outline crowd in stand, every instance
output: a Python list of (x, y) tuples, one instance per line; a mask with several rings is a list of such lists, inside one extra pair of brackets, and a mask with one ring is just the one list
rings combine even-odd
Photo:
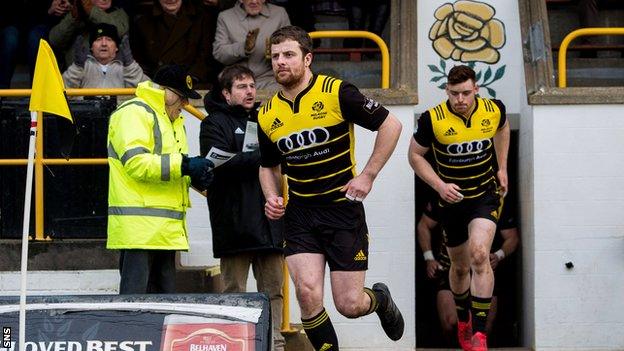
[[(210, 89), (216, 81), (218, 74), (223, 67), (236, 63), (249, 67), (256, 76), (258, 89), (277, 89), (268, 58), (266, 40), (273, 31), (292, 23), (310, 31), (315, 30), (313, 12), (335, 14), (340, 11), (344, 14), (355, 11), (356, 16), (349, 16), (349, 29), (366, 29), (381, 33), (390, 11), (383, 11), (380, 19), (371, 18), (366, 28), (367, 12), (380, 11), (369, 6), (368, 2), (312, 0), (301, 1), (281, 0), (160, 0), (148, 1), (111, 0), (23, 0), (7, 2), (0, 16), (0, 89), (10, 88), (17, 63), (26, 63), (32, 76), (39, 40), (46, 39), (55, 52), (67, 88), (86, 88), (135, 87), (142, 80), (152, 77), (158, 67), (164, 64), (177, 64), (185, 66), (198, 89)], [(381, 8), (389, 9), (389, 1), (381, 1)]]

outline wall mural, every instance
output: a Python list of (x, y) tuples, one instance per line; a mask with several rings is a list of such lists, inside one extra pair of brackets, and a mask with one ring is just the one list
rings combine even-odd
[[(486, 3), (468, 0), (460, 0), (453, 3), (446, 3), (438, 7), (434, 12), (435, 22), (430, 28), (429, 35), (434, 50), (441, 57), (439, 65), (433, 64), (427, 65), (434, 76), (430, 81), (435, 83), (442, 81), (438, 88), (443, 90), (446, 84), (447, 72), (453, 65), (447, 65), (447, 61), (453, 61), (465, 64), (476, 70), (477, 85), (485, 89), (490, 96), (496, 97), (496, 90), (490, 85), (504, 76), (506, 65), (498, 67), (493, 66), (500, 61), (500, 49), (506, 44), (505, 26), (503, 22), (495, 18), (495, 8)], [(481, 63), (481, 67), (477, 67), (477, 63)]]

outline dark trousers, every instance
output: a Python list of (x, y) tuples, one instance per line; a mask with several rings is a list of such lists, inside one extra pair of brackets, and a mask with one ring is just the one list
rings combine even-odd
[[(26, 38), (22, 39), (23, 36), (16, 26), (8, 26), (0, 29), (0, 88), (5, 89), (10, 88), (10, 84), (12, 79), (20, 50), (25, 46), (26, 54), (26, 59), (29, 66), (30, 77), (32, 81), (38, 48), (40, 39), (48, 39), (49, 28), (45, 25), (37, 25), (28, 29)], [(25, 43), (20, 44), (20, 42), (25, 39)]]
[(120, 255), (120, 263), (119, 267), (121, 278), (119, 292), (121, 294), (171, 293), (175, 293), (175, 259), (176, 251), (170, 250), (143, 250), (134, 249), (130, 250), (121, 250)]

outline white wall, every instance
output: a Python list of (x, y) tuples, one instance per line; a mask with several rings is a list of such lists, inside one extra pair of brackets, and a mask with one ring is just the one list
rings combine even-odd
[[(118, 294), (119, 278), (118, 270), (89, 270), (85, 271), (29, 271), (27, 277), (27, 292), (28, 296), (37, 295), (87, 295)], [(19, 271), (6, 271), (0, 273), (0, 296), (19, 296), (20, 290), (21, 277)]]
[[(583, 106), (533, 106), (532, 129), (523, 131), (533, 134), (533, 195), (525, 198), (528, 208), (533, 207), (532, 220), (534, 227), (531, 243), (535, 246), (524, 248), (534, 251), (534, 264), (525, 261), (525, 269), (534, 274), (534, 345), (536, 350), (582, 349), (587, 350), (624, 350), (624, 256), (624, 149), (621, 144), (624, 139), (624, 105), (588, 105)], [(565, 262), (573, 262), (574, 269), (566, 269)]]
[(533, 222), (535, 215), (533, 206), (534, 200), (534, 169), (533, 165), (534, 159), (534, 133), (532, 109), (528, 105), (525, 97), (521, 111), (521, 115), (519, 119), (518, 152), (518, 188), (520, 223), (521, 232), (522, 274), (523, 289), (522, 294), (522, 309), (524, 313), (521, 317), (522, 327), (522, 346), (534, 346), (534, 313), (535, 305), (534, 301), (535, 291), (534, 277), (535, 267), (534, 261), (535, 233)]

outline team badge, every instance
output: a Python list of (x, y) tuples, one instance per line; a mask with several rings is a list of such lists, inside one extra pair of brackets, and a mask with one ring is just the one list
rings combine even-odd
[(190, 75), (187, 75), (186, 78), (186, 84), (189, 89), (193, 89), (193, 83), (192, 79)]
[(371, 114), (375, 112), (380, 106), (380, 104), (376, 101), (370, 98), (366, 98), (366, 99), (363, 106), (364, 110)]
[(324, 104), (320, 101), (316, 101), (312, 106), (312, 108), (315, 112), (319, 112), (324, 109)]

